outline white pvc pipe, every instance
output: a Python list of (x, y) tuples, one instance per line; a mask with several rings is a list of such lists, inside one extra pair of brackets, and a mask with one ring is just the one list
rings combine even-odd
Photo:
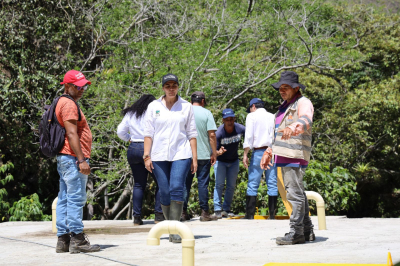
[(59, 197), (56, 197), (53, 202), (52, 205), (52, 231), (53, 233), (57, 233), (56, 222), (56, 209), (58, 198)]
[(308, 200), (310, 200), (311, 199), (316, 201), (317, 210), (318, 222), (318, 229), (321, 230), (326, 230), (326, 226), (325, 207), (325, 203), (322, 197), (319, 193), (312, 191), (305, 191)]
[(161, 235), (166, 234), (179, 234), (182, 239), (182, 266), (194, 266), (194, 251), (195, 241), (194, 236), (188, 226), (178, 221), (166, 220), (155, 225), (150, 231), (147, 238), (147, 245), (160, 245), (160, 239)]

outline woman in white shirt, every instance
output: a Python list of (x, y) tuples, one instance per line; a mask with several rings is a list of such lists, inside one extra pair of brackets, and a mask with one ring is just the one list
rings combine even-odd
[[(144, 127), (144, 117), (149, 104), (156, 99), (153, 95), (148, 94), (144, 95), (131, 106), (122, 111), (124, 117), (117, 130), (117, 134), (119, 138), (125, 141), (129, 141), (130, 143), (127, 153), (127, 157), (133, 174), (134, 180), (133, 194), (132, 198), (133, 204), (133, 209), (134, 225), (142, 225), (143, 223), (141, 216), (142, 205), (144, 192), (147, 184), (147, 178), (149, 173), (158, 184), (153, 173), (146, 170), (143, 159), (144, 145), (144, 137), (143, 133)], [(160, 194), (158, 185), (157, 184), (155, 194), (155, 223), (157, 223), (164, 220), (164, 219), (160, 203)]]
[[(146, 169), (154, 173), (158, 183), (161, 194), (161, 205), (164, 215), (167, 220), (180, 220), (181, 215), (183, 208), (185, 180), (190, 170), (195, 173), (197, 169), (197, 144), (196, 140), (197, 134), (192, 105), (178, 96), (179, 82), (177, 77), (172, 74), (168, 74), (162, 77), (162, 88), (165, 95), (154, 101), (149, 106), (145, 117), (144, 144), (144, 151), (143, 158), (145, 162)], [(177, 235), (170, 235), (170, 241), (176, 243), (181, 243), (181, 238)]]

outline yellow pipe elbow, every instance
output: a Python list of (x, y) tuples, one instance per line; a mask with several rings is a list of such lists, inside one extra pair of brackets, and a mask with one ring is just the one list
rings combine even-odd
[(306, 195), (308, 200), (311, 199), (316, 201), (317, 210), (318, 222), (318, 229), (321, 230), (326, 230), (326, 225), (325, 208), (325, 204), (324, 200), (320, 194), (316, 192), (312, 191), (305, 191)]
[(160, 245), (160, 239), (161, 235), (166, 234), (179, 234), (182, 239), (182, 265), (187, 266), (194, 266), (194, 253), (195, 239), (193, 234), (188, 226), (178, 221), (167, 220), (157, 224), (150, 230), (147, 239), (147, 245)]

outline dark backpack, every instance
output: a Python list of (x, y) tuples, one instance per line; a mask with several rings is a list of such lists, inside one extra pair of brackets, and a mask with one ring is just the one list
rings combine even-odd
[(51, 105), (44, 106), (45, 112), (42, 116), (41, 120), (39, 124), (39, 128), (40, 148), (43, 154), (48, 157), (55, 157), (64, 146), (65, 138), (65, 128), (60, 125), (56, 116), (55, 111), (58, 102), (61, 97), (65, 97), (71, 99), (77, 105), (79, 118), (78, 121), (81, 121), (81, 114), (80, 109), (78, 105), (71, 96), (67, 95), (62, 95), (55, 98)]

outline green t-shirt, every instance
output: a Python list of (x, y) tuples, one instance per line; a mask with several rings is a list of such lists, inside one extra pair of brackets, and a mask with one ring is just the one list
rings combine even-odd
[(210, 144), (208, 135), (208, 131), (213, 130), (217, 130), (217, 129), (212, 113), (208, 110), (200, 106), (193, 106), (195, 121), (198, 134), (197, 141), (197, 152), (198, 160), (205, 160), (209, 159), (212, 152)]

